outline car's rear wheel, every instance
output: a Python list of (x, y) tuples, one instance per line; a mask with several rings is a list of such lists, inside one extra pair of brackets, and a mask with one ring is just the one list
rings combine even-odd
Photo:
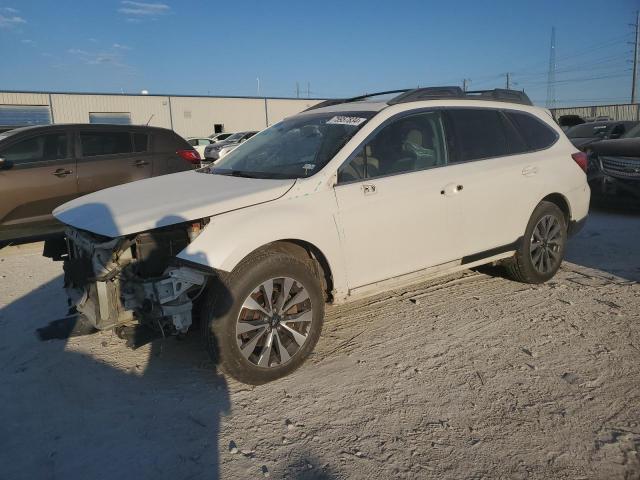
[(509, 276), (515, 280), (531, 284), (542, 283), (553, 277), (561, 265), (564, 255), (567, 237), (567, 226), (565, 216), (558, 206), (551, 202), (543, 201), (535, 209), (528, 224), (522, 241), (513, 259), (506, 265)]
[(287, 375), (301, 365), (315, 347), (321, 332), (324, 313), (324, 299), (321, 284), (311, 262), (282, 252), (263, 252), (244, 261), (231, 273), (216, 279), (209, 289), (208, 298), (204, 303), (202, 315), (205, 322), (205, 333), (209, 352), (222, 370), (242, 382), (252, 384), (262, 384)]

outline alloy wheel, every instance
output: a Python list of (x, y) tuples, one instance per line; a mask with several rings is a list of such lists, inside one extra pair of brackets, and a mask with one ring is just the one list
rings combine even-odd
[(535, 269), (541, 274), (545, 274), (554, 269), (557, 264), (561, 259), (562, 235), (562, 227), (560, 222), (554, 215), (544, 215), (538, 222), (534, 228), (530, 242), (530, 254), (532, 263)]
[(241, 353), (248, 361), (257, 366), (266, 368), (284, 365), (292, 359), (307, 341), (313, 317), (313, 309), (309, 295), (305, 287), (296, 280), (288, 277), (270, 278), (256, 287), (243, 302), (236, 324), (236, 341)]

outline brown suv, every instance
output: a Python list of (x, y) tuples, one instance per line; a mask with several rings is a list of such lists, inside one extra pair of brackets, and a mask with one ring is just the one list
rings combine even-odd
[(105, 188), (137, 180), (195, 168), (200, 162), (200, 156), (186, 141), (171, 130), (144, 126), (80, 124), (58, 124), (14, 129), (0, 134), (0, 245), (8, 243), (39, 239), (61, 231), (62, 226), (54, 220), (51, 214), (53, 209), (71, 199)]

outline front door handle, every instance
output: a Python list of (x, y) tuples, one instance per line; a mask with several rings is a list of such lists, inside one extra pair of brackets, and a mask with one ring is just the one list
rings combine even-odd
[(362, 188), (364, 195), (371, 195), (376, 193), (376, 189), (375, 185), (371, 184), (364, 184), (363, 183)]
[(523, 168), (522, 173), (523, 176), (527, 176), (527, 177), (535, 175), (538, 173), (538, 168), (535, 166), (527, 166)]
[(137, 162), (136, 160), (135, 166), (140, 167), (141, 167), (145, 166), (149, 164), (149, 162), (145, 160), (138, 160)]
[(72, 173), (72, 170), (65, 169), (61, 168), (60, 168), (56, 170), (52, 173), (52, 174), (60, 178), (62, 178)]

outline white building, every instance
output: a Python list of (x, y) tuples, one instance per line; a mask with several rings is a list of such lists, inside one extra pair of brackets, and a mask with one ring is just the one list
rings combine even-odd
[(299, 112), (321, 101), (317, 99), (199, 96), (123, 94), (89, 94), (81, 93), (0, 91), (0, 127), (56, 123), (110, 123), (147, 124), (172, 129), (184, 137), (195, 136), (207, 136), (216, 131), (234, 132), (248, 130), (260, 130), (288, 116)]

